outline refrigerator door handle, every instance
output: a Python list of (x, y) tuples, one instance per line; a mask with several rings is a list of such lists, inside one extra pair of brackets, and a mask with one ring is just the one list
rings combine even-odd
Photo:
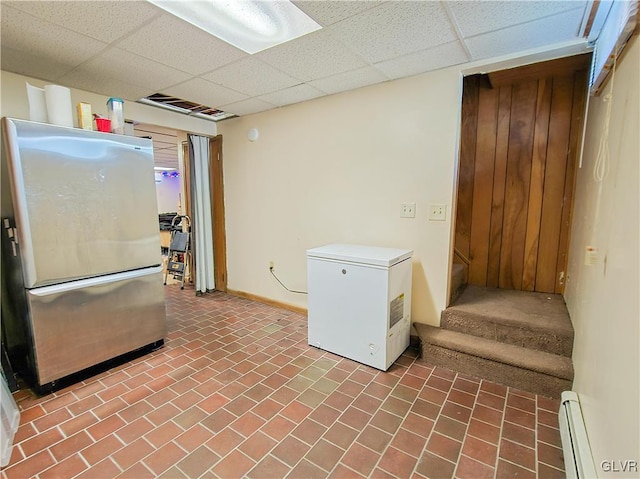
[(157, 266), (148, 268), (101, 276), (48, 286), (34, 288), (29, 290), (33, 296), (46, 296), (98, 285), (104, 285), (121, 281), (137, 278), (162, 272), (162, 266)]

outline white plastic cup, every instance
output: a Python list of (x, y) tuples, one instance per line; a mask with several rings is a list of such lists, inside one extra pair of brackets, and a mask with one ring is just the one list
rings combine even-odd
[(119, 98), (110, 98), (107, 102), (108, 112), (108, 116), (111, 121), (111, 132), (118, 134), (124, 134), (124, 129), (125, 125), (123, 107), (124, 101)]
[(29, 119), (32, 121), (48, 123), (47, 109), (45, 97), (45, 90), (41, 88), (32, 85), (27, 82), (26, 84), (29, 109)]
[(45, 97), (47, 109), (47, 114), (49, 123), (61, 126), (73, 127), (73, 109), (71, 99), (71, 93), (69, 88), (58, 85), (44, 85)]

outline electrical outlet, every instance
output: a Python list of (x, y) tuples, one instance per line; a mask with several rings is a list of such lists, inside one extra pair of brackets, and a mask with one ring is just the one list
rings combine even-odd
[(274, 261), (270, 261), (269, 264), (269, 269), (272, 270), (274, 269)]
[(596, 247), (588, 245), (585, 249), (585, 265), (589, 266), (596, 265), (598, 261), (598, 251)]
[(430, 204), (429, 207), (429, 212), (428, 219), (431, 221), (446, 221), (446, 204)]
[(414, 203), (404, 203), (402, 204), (401, 205), (401, 210), (400, 217), (403, 218), (415, 218), (416, 208), (416, 204)]

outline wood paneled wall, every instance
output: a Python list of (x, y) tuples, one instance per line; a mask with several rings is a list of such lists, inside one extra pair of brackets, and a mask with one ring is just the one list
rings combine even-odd
[(562, 292), (567, 258), (576, 163), (581, 141), (587, 79), (586, 70), (574, 71), (555, 70), (553, 75), (533, 78), (529, 75), (509, 83), (492, 88), (488, 77), (480, 75), (465, 77), (464, 84), (455, 245), (457, 262), (468, 262), (468, 282), (472, 284), (509, 289), (555, 293)]

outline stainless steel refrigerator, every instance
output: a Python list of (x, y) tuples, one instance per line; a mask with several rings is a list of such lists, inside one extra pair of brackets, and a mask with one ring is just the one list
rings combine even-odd
[(151, 140), (83, 130), (14, 119), (3, 118), (2, 201), (3, 290), (2, 294), (3, 340), (13, 363), (31, 375), (37, 387), (55, 385), (57, 381), (79, 371), (141, 348), (161, 345), (167, 332), (161, 264), (161, 255)]

